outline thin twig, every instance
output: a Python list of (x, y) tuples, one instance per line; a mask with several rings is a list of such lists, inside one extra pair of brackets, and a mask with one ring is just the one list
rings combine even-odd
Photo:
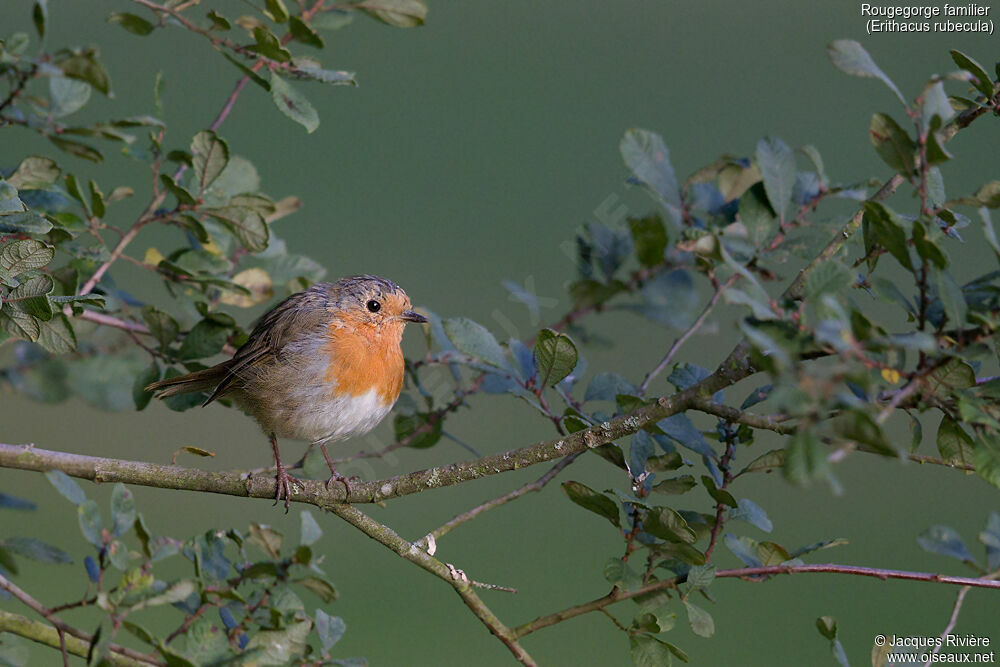
[(471, 509), (456, 516), (418, 541), (417, 545), (428, 550), (433, 556), (435, 541), (458, 526), (475, 518), (485, 512), (500, 506), (529, 493), (539, 491), (543, 488), (564, 469), (579, 457), (582, 451), (564, 458), (538, 479), (508, 493), (483, 503)]
[(723, 284), (717, 288), (699, 316), (685, 332), (675, 340), (667, 352), (654, 369), (647, 374), (638, 389), (637, 395), (643, 396), (652, 380), (666, 368), (682, 345), (702, 326), (726, 289), (738, 280), (741, 275), (737, 273), (732, 276)]
[[(959, 589), (948, 623), (940, 635), (941, 643), (936, 644), (932, 650), (931, 655), (939, 653), (946, 638), (951, 632), (955, 626), (966, 595), (972, 588), (968, 586), (964, 586)], [(924, 667), (930, 667), (934, 659), (930, 657), (924, 664)]]
[[(771, 575), (809, 573), (831, 573), (878, 578), (882, 580), (895, 579), (985, 588), (1000, 590), (1000, 581), (918, 572), (883, 569), (827, 563), (820, 564), (780, 565), (742, 568), (716, 571), (715, 578), (732, 578), (755, 581)], [(601, 609), (616, 602), (675, 587), (686, 580), (683, 575), (659, 581), (627, 591), (615, 588), (606, 596), (541, 617), (513, 629), (515, 635), (519, 638), (573, 617)]]

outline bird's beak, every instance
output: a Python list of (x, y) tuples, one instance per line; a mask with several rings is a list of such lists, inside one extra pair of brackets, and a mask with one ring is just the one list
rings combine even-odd
[(401, 313), (400, 318), (405, 321), (419, 323), (427, 323), (428, 319), (422, 315), (412, 310), (406, 310)]

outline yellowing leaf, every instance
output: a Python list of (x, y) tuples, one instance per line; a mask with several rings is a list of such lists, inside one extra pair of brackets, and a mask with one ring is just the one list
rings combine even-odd
[(273, 283), (269, 274), (261, 268), (251, 268), (236, 274), (233, 278), (233, 282), (249, 290), (250, 295), (241, 294), (233, 292), (224, 292), (220, 301), (225, 304), (243, 308), (250, 307), (268, 300), (273, 296)]
[(144, 263), (156, 266), (165, 258), (159, 250), (154, 247), (151, 247), (146, 250), (144, 257)]
[(897, 384), (900, 380), (900, 373), (894, 369), (886, 368), (881, 370), (881, 375), (884, 380), (892, 384)]

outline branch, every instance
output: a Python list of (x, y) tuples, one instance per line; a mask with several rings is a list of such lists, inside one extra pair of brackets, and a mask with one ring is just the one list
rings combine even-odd
[[(554, 460), (591, 449), (636, 432), (645, 426), (684, 410), (702, 389), (712, 394), (727, 385), (726, 374), (711, 376), (690, 388), (625, 415), (567, 436), (526, 447), (463, 462), (414, 472), (380, 480), (351, 484), (348, 491), (343, 484), (328, 489), (322, 481), (293, 479), (291, 501), (307, 503), (326, 509), (345, 503), (374, 503), (431, 489), (449, 486)], [(90, 456), (46, 450), (29, 445), (0, 444), (0, 467), (39, 471), (58, 469), (71, 476), (103, 483), (121, 482), (126, 484), (217, 493), (237, 496), (274, 499), (275, 479), (232, 472), (214, 472), (177, 466)]]
[[(7, 592), (37, 613), (45, 618), (54, 626), (53, 631), (57, 636), (56, 641), (60, 642), (57, 634), (64, 633), (83, 641), (89, 646), (93, 641), (93, 637), (89, 634), (68, 625), (62, 621), (51, 611), (0, 573), (0, 588)], [(121, 664), (129, 664), (164, 665), (156, 656), (149, 655), (111, 643), (109, 649), (112, 654), (119, 654), (130, 659), (129, 661)], [(65, 646), (69, 651), (69, 641)], [(42, 640), (29, 637), (38, 641)], [(59, 643), (55, 644), (59, 648)]]
[[(55, 628), (50, 625), (33, 620), (21, 615), (0, 610), (0, 634), (9, 633), (29, 639), (43, 645), (57, 649), (61, 648), (59, 633)], [(86, 658), (89, 651), (90, 643), (76, 637), (64, 635), (65, 649), (70, 654)], [(144, 666), (151, 663), (139, 661), (113, 652), (108, 655), (109, 663), (115, 667), (129, 667)]]
[(797, 426), (783, 423), (772, 417), (747, 412), (728, 406), (714, 403), (711, 398), (701, 397), (692, 403), (691, 408), (692, 409), (719, 417), (727, 421), (745, 424), (753, 428), (773, 431), (781, 435), (789, 435), (795, 433)]
[[(750, 581), (760, 581), (769, 575), (808, 573), (831, 573), (878, 578), (882, 580), (897, 579), (995, 589), (1000, 590), (1000, 581), (918, 572), (883, 569), (827, 563), (823, 564), (782, 565), (741, 568), (716, 571), (715, 578), (737, 578)], [(515, 635), (519, 638), (560, 622), (589, 612), (596, 611), (616, 602), (676, 587), (686, 580), (686, 576), (677, 576), (627, 591), (615, 588), (606, 596), (538, 618), (513, 629)]]
[(449, 564), (443, 563), (408, 541), (402, 538), (388, 527), (372, 519), (351, 505), (339, 504), (328, 507), (329, 510), (402, 557), (447, 582), (451, 585), (470, 609), (497, 638), (504, 643), (519, 662), (524, 665), (536, 665), (535, 660), (519, 645), (517, 635), (498, 618), (482, 601), (472, 588), (477, 585), (489, 588), (501, 588), (472, 581), (460, 570)]
[(539, 491), (543, 488), (563, 470), (580, 456), (581, 452), (565, 457), (542, 476), (538, 479), (508, 493), (488, 501), (458, 515), (419, 540), (416, 544), (427, 550), (429, 554), (433, 555), (436, 549), (436, 541), (459, 525), (475, 518), (481, 514), (529, 493)]

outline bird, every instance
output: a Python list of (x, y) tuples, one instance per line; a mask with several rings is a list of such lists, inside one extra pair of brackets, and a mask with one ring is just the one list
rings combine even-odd
[(286, 513), (290, 507), (291, 481), (279, 453), (277, 438), (299, 439), (320, 447), (332, 474), (327, 484), (340, 480), (350, 492), (350, 482), (337, 473), (325, 444), (368, 433), (387, 416), (400, 394), (404, 379), (405, 363), (401, 348), (401, 339), (406, 323), (428, 323), (427, 318), (413, 310), (408, 295), (393, 281), (372, 275), (360, 275), (317, 284), (289, 296), (258, 320), (246, 341), (230, 359), (206, 369), (151, 383), (145, 389), (162, 398), (190, 392), (211, 392), (202, 407), (226, 396), (256, 420), (269, 439), (276, 467), (276, 504), (284, 498)]

